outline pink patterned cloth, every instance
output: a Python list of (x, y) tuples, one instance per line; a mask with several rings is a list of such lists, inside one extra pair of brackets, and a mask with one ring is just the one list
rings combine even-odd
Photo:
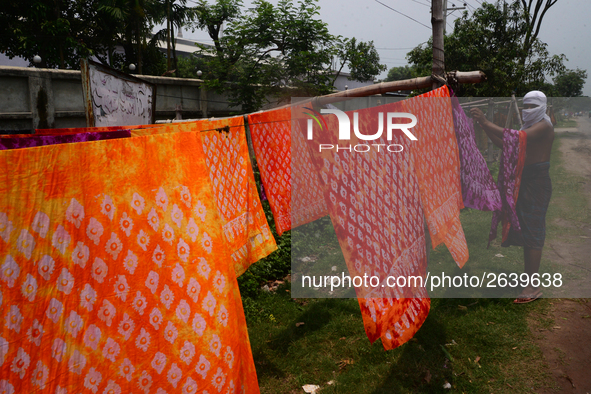
[(55, 135), (39, 136), (35, 135), (18, 137), (12, 137), (0, 138), (0, 150), (18, 149), (25, 148), (49, 145), (94, 141), (115, 139), (124, 138), (129, 138), (131, 134), (130, 130), (117, 130), (119, 131), (97, 132), (84, 132), (75, 134), (61, 135)]
[(456, 96), (452, 96), (453, 117), (456, 135), (458, 143), (460, 160), (460, 170), (463, 202), (465, 207), (471, 208), (483, 211), (501, 211), (501, 197), (498, 189), (482, 155), (476, 145), (473, 121), (467, 117)]
[(509, 233), (509, 229), (513, 226), (513, 231), (521, 232), (519, 221), (516, 212), (516, 204), (518, 197), (522, 171), (524, 166), (527, 140), (527, 134), (523, 131), (504, 129), (503, 140), (503, 147), (498, 179), (497, 185), (500, 192), (502, 205), (501, 210), (495, 210), (493, 214), (488, 246), (490, 246), (490, 242), (496, 238), (498, 223), (502, 222), (502, 241), (506, 240)]

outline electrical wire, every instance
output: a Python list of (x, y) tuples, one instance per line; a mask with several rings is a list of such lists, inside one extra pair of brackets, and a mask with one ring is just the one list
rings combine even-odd
[(383, 3), (378, 0), (374, 0), (378, 3), (390, 9), (395, 12), (400, 14), (413, 21), (431, 30), (431, 27), (430, 27), (407, 15), (387, 5)]
[(374, 49), (385, 50), (407, 50), (416, 48), (414, 47), (406, 47), (404, 48), (376, 48)]
[(431, 7), (431, 5), (420, 2), (416, 0), (412, 0), (413, 2), (429, 7)]

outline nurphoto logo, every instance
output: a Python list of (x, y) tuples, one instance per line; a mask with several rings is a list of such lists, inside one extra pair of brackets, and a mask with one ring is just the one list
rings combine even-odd
[[(312, 113), (303, 112), (313, 118), (307, 120), (307, 140), (313, 140), (313, 125), (315, 121), (322, 131), (329, 128), (321, 115), (326, 114), (332, 114), (337, 117), (339, 126), (339, 141), (343, 140), (347, 141), (351, 139), (351, 121), (348, 115), (344, 112), (335, 108), (325, 109), (321, 109), (319, 113), (308, 107), (303, 107)], [(408, 130), (417, 124), (417, 118), (413, 114), (398, 112), (388, 112), (386, 115), (386, 126), (387, 140), (391, 142), (392, 138), (393, 130), (401, 130), (412, 142), (418, 139)], [(402, 152), (403, 146), (399, 144), (361, 144), (345, 146), (335, 146), (331, 144), (319, 144), (319, 152), (326, 150), (336, 149), (336, 151), (345, 150), (359, 152), (367, 152), (372, 150), (372, 145), (379, 152), (381, 147), (385, 147), (388, 152)], [(384, 131), (384, 112), (378, 112), (378, 129), (376, 133), (372, 134), (362, 134), (359, 128), (359, 117), (357, 112), (353, 112), (353, 130), (356, 137), (360, 140), (367, 141), (376, 140), (380, 138)], [(394, 119), (399, 119), (406, 118), (412, 121), (408, 123), (394, 123)]]

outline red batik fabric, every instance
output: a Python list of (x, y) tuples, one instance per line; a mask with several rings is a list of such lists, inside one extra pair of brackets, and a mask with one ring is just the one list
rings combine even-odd
[(432, 241), (433, 248), (444, 242), (460, 269), (465, 264), (469, 257), (468, 249), (459, 216), (463, 206), (460, 172), (459, 152), (455, 132), (452, 111), (452, 106), (448, 88), (444, 86), (430, 92), (404, 101), (405, 111), (417, 116), (418, 123), (410, 130), (417, 139), (412, 145), (411, 149), (416, 175), (418, 180), (422, 205)]
[[(420, 329), (428, 314), (431, 303), (423, 287), (388, 287), (387, 276), (418, 276), (426, 278), (426, 255), (424, 230), (419, 193), (419, 186), (408, 147), (412, 142), (398, 130), (394, 132), (393, 140), (387, 141), (385, 132), (378, 140), (364, 141), (352, 135), (349, 141), (338, 141), (338, 125), (335, 116), (326, 115), (328, 130), (322, 131), (315, 127), (313, 140), (308, 143), (316, 167), (319, 172), (328, 209), (350, 276), (375, 276), (379, 278), (379, 286), (356, 288), (366, 333), (371, 343), (380, 338), (385, 349), (392, 349), (408, 341)], [(379, 116), (385, 117), (385, 112), (405, 112), (402, 103), (356, 111), (364, 134), (373, 134), (378, 127)], [(342, 145), (355, 146), (359, 144), (374, 147), (369, 152), (363, 153), (343, 149), (319, 150), (319, 144)], [(394, 144), (404, 147), (403, 152), (390, 152), (385, 147)], [(349, 118), (353, 120), (353, 114), (348, 112)]]
[[(320, 182), (317, 175), (312, 169), (309, 154), (305, 148), (305, 141), (303, 135), (294, 140), (292, 140), (292, 108), (281, 109), (252, 114), (247, 117), (254, 149), (264, 188), (267, 197), (274, 217), (277, 232), (280, 236), (284, 232), (322, 217), (327, 214), (325, 202), (320, 192)], [(292, 172), (292, 162), (296, 161), (305, 164)], [(295, 107), (293, 111), (301, 111), (302, 107)], [(292, 196), (292, 186), (296, 191)]]

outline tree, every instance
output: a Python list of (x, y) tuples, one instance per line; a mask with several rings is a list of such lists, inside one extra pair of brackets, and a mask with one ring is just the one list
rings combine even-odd
[(148, 43), (148, 37), (151, 33), (155, 23), (163, 20), (165, 13), (163, 6), (155, 0), (99, 0), (100, 4), (98, 11), (107, 13), (113, 19), (109, 22), (114, 24), (117, 28), (115, 34), (116, 38), (116, 42), (122, 45), (125, 51), (125, 62), (130, 63), (135, 62), (138, 67), (138, 73), (143, 75), (143, 56), (150, 44), (153, 50), (155, 46), (155, 42)]
[[(445, 37), (446, 69), (463, 71), (482, 70), (487, 74), (487, 84), (460, 85), (456, 92), (460, 95), (499, 97), (509, 96), (513, 90), (521, 94), (544, 85), (546, 75), (553, 75), (564, 70), (564, 55), (550, 55), (547, 49), (547, 45), (537, 38), (542, 15), (539, 16), (535, 30), (531, 34), (531, 16), (529, 21), (520, 1), (514, 1), (510, 4), (498, 2), (495, 4), (485, 3), (470, 16), (467, 12), (455, 21), (453, 33)], [(432, 57), (431, 40), (424, 46), (419, 46), (407, 54), (407, 58), (417, 69), (419, 75), (430, 75)], [(524, 42), (530, 33), (527, 47)]]
[(522, 52), (520, 58), (521, 63), (519, 64), (523, 67), (527, 59), (530, 50), (536, 41), (541, 28), (542, 21), (546, 13), (559, 0), (533, 0), (520, 0), (523, 12), (523, 17), (527, 26), (525, 35), (522, 46)]
[(578, 68), (575, 70), (566, 70), (554, 78), (554, 83), (555, 95), (562, 97), (578, 97), (582, 96), (582, 91), (587, 75), (586, 70), (582, 70)]
[[(42, 59), (41, 67), (77, 68), (80, 56), (85, 56), (93, 52), (93, 46), (98, 43), (98, 37), (104, 33), (100, 19), (105, 15), (96, 15), (97, 0), (64, 1), (36, 0), (5, 1), (0, 12), (0, 51), (6, 53), (9, 57), (20, 56), (32, 62), (34, 56), (39, 55)], [(95, 21), (89, 20), (89, 10), (95, 10)], [(111, 39), (105, 36), (105, 41)]]
[[(20, 56), (32, 62), (34, 56), (39, 55), (42, 60), (40, 66), (48, 68), (66, 68), (79, 69), (80, 58), (94, 56), (102, 63), (118, 68), (127, 70), (127, 64), (137, 63), (139, 72), (157, 73), (161, 70), (160, 63), (163, 57), (156, 46), (156, 41), (148, 40), (155, 22), (163, 19), (163, 8), (159, 0), (18, 0), (4, 3), (0, 15), (0, 51), (6, 53), (9, 57)], [(116, 45), (122, 45), (125, 51), (124, 57), (115, 53)], [(187, 18), (176, 18), (173, 23), (180, 23)], [(147, 56), (147, 67), (142, 66)], [(182, 6), (184, 0), (179, 0)]]
[[(332, 91), (332, 83), (343, 67), (348, 67), (352, 78), (358, 80), (370, 80), (386, 68), (379, 64), (379, 57), (372, 42), (367, 43), (332, 36), (328, 31), (327, 24), (317, 19), (318, 9), (317, 0), (300, 0), (296, 6), (292, 0), (280, 0), (276, 6), (264, 0), (255, 0), (252, 7), (243, 16), (240, 12), (240, 0), (219, 0), (214, 6), (201, 1), (198, 6), (195, 27), (207, 30), (214, 43), (214, 48), (204, 47), (200, 51), (208, 59), (204, 72), (207, 87), (228, 93), (232, 105), (241, 105), (244, 112), (258, 110), (270, 97), (281, 98), (324, 94)], [(331, 67), (333, 63), (338, 65), (337, 75)], [(225, 23), (224, 36), (220, 35), (221, 26)]]
[[(357, 42), (356, 38), (348, 39), (342, 39), (338, 36), (336, 45), (337, 55), (335, 64), (340, 63), (334, 78), (331, 83), (332, 86), (345, 65), (348, 65), (350, 72), (349, 80), (366, 81), (372, 81), (375, 76), (386, 70), (386, 66), (379, 63), (380, 60), (379, 55), (373, 44), (373, 41), (366, 42)], [(333, 67), (335, 71), (338, 67)]]
[(403, 66), (397, 67), (392, 67), (388, 72), (388, 74), (385, 80), (386, 82), (404, 80), (414, 78), (417, 76), (417, 70), (413, 67), (407, 65)]

